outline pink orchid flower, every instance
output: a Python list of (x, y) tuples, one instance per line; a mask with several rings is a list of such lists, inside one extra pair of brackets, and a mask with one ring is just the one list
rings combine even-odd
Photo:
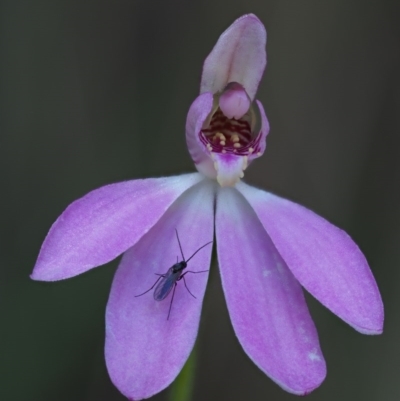
[[(234, 22), (221, 36), (205, 62), (201, 82), (201, 93), (192, 104), (187, 117), (186, 136), (189, 151), (199, 172), (174, 177), (136, 180), (108, 185), (93, 191), (70, 205), (53, 225), (44, 242), (32, 275), (35, 280), (54, 281), (71, 277), (108, 262), (124, 253), (113, 282), (106, 312), (106, 333), (105, 358), (111, 379), (121, 392), (131, 400), (147, 398), (166, 388), (180, 372), (195, 343), (208, 273), (187, 275), (186, 280), (195, 300), (181, 284), (177, 286), (171, 314), (167, 321), (170, 301), (156, 302), (150, 294), (135, 297), (151, 287), (159, 274), (166, 273), (180, 254), (175, 235), (177, 227), (185, 254), (190, 255), (213, 238), (214, 224), (220, 274), (232, 325), (243, 349), (258, 367), (285, 390), (298, 395), (307, 394), (320, 385), (326, 374), (326, 366), (320, 347), (317, 332), (307, 307), (301, 286), (335, 314), (363, 334), (380, 334), (383, 326), (383, 307), (379, 291), (365, 258), (357, 246), (347, 234), (304, 207), (243, 183), (241, 179), (247, 166), (264, 152), (269, 126), (262, 104), (254, 99), (266, 62), (266, 33), (263, 25), (255, 15), (245, 15)], [(201, 250), (191, 262), (193, 271), (209, 269), (212, 246)]]

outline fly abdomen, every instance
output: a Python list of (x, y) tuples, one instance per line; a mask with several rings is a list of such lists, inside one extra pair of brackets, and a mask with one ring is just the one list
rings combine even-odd
[(161, 279), (155, 288), (153, 296), (156, 301), (161, 301), (165, 299), (171, 291), (174, 286), (176, 282), (179, 278), (182, 270), (174, 271), (174, 266), (170, 268), (167, 272)]

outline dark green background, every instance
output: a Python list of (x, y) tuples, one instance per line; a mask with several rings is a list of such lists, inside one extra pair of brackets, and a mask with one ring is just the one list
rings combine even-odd
[[(302, 203), (346, 230), (364, 250), (381, 290), (387, 312), (384, 335), (371, 337), (360, 335), (312, 299), (309, 300), (329, 369), (326, 381), (307, 399), (312, 400), (400, 400), (400, 159), (400, 14), (393, 1), (338, 0), (322, 1), (213, 0), (199, 1), (169, 0), (35, 1), (1, 0), (0, 5), (0, 164), (1, 177), (0, 352), (0, 401), (115, 401), (125, 399), (108, 379), (103, 356), (105, 306), (117, 261), (73, 279), (55, 283), (32, 282), (29, 277), (41, 244), (52, 222), (72, 200), (101, 185), (127, 179), (177, 174), (194, 170), (184, 139), (184, 127), (187, 110), (198, 93), (202, 62), (223, 30), (239, 15), (254, 11), (268, 29), (268, 66), (257, 97), (263, 101), (271, 126), (266, 154), (247, 171), (246, 181)], [(297, 397), (284, 392), (256, 368), (239, 347), (230, 325), (215, 264), (205, 300), (198, 343), (200, 359), (197, 372), (194, 400), (293, 400)], [(153, 399), (166, 400), (166, 391)]]

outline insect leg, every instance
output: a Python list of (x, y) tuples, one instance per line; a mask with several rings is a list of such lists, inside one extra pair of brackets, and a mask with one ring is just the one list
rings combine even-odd
[(168, 314), (167, 319), (168, 321), (169, 319), (169, 318), (171, 310), (174, 297), (175, 291), (177, 285), (175, 281), (174, 286), (172, 297), (171, 300)]
[(156, 281), (152, 286), (152, 287), (143, 293), (138, 295), (135, 295), (135, 297), (138, 297), (143, 295), (147, 293), (154, 288), (154, 287), (163, 276), (161, 274)]
[(190, 294), (191, 295), (196, 299), (196, 295), (195, 297), (191, 291), (190, 291), (188, 287), (184, 276), (187, 273), (185, 272), (179, 279), (179, 280), (183, 279), (184, 280), (184, 284), (187, 290)]

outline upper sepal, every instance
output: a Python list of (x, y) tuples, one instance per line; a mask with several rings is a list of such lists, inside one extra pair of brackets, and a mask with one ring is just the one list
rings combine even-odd
[(204, 63), (200, 91), (201, 93), (210, 92), (214, 94), (218, 92), (222, 92), (226, 85), (232, 82), (237, 82), (243, 86), (251, 100), (253, 100), (266, 65), (266, 32), (264, 26), (258, 18), (254, 14), (249, 14), (241, 17), (234, 22), (220, 37), (218, 41)]

